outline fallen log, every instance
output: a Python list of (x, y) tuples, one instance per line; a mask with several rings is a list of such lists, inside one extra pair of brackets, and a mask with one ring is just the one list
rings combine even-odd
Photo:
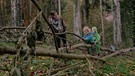
[(109, 55), (102, 57), (102, 59), (105, 59), (109, 57), (115, 56), (122, 53), (127, 52), (134, 50), (135, 50), (135, 48), (128, 48), (126, 49), (122, 49), (115, 52)]
[[(76, 49), (80, 47), (91, 47), (91, 45), (90, 44), (82, 43), (78, 43), (80, 44), (76, 44), (69, 47), (70, 46), (66, 47), (66, 49), (70, 50), (70, 49), (74, 50), (72, 49)], [(101, 51), (105, 51), (113, 53), (116, 52), (110, 49), (105, 47), (101, 47), (101, 49), (100, 47)], [(61, 51), (65, 49), (65, 47), (63, 48), (58, 49)]]
[[(56, 53), (56, 50), (46, 50), (42, 48), (36, 48), (36, 51), (35, 52), (37, 56), (48, 56), (56, 58), (69, 59), (82, 59), (82, 60), (86, 59), (86, 57), (90, 59), (99, 60), (105, 63), (106, 61), (103, 59), (93, 56), (92, 56), (88, 54), (84, 55), (80, 55), (68, 53)], [(0, 46), (0, 54), (16, 54), (17, 52), (17, 51), (14, 47)], [(24, 54), (27, 52), (23, 50), (19, 52), (22, 52), (19, 54)], [(34, 53), (30, 53), (32, 55), (36, 55)]]

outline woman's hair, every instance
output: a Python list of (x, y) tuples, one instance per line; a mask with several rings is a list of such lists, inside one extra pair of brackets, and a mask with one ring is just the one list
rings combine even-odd
[(50, 12), (50, 15), (54, 16), (57, 12), (53, 10)]
[(91, 31), (91, 30), (88, 26), (84, 26), (83, 31), (84, 32), (86, 30)]

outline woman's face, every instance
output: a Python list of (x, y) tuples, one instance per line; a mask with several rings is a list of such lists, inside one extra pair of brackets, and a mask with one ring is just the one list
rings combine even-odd
[(54, 19), (58, 18), (57, 17), (57, 13), (56, 12), (55, 14), (50, 16)]

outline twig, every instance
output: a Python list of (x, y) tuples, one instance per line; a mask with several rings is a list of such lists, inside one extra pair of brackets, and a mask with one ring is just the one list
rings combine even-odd
[[(71, 68), (83, 62), (81, 61), (76, 63), (75, 64), (64, 67), (63, 67), (59, 69), (57, 69), (53, 71), (51, 71), (51, 74), (57, 73), (59, 71), (66, 69)], [(49, 73), (45, 73), (45, 74), (39, 76), (44, 76), (48, 74)]]
[(50, 63), (50, 68), (48, 72), (48, 76), (51, 76), (51, 72), (53, 67), (54, 59), (53, 60), (51, 64)]
[(94, 76), (96, 75), (92, 72), (91, 68), (91, 64), (90, 60), (86, 57), (87, 62), (88, 61), (90, 74), (92, 74), (89, 76)]

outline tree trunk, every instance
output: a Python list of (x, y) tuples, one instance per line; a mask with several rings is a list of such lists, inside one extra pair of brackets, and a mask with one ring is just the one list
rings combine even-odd
[(89, 16), (90, 3), (90, 1), (88, 0), (82, 0), (82, 11), (83, 23), (84, 26), (88, 26)]
[(122, 43), (121, 32), (121, 21), (120, 8), (120, 4), (119, 0), (114, 0), (115, 10), (115, 16), (117, 16), (113, 18), (117, 18), (115, 20), (116, 27), (116, 31), (115, 35), (116, 33), (116, 39), (115, 37), (116, 41), (116, 44), (114, 44), (118, 47), (120, 47), (121, 41)]
[[(132, 19), (133, 23), (133, 36), (135, 33), (135, 20), (134, 22), (135, 18), (135, 4), (134, 6), (135, 2), (135, 1), (132, 0), (133, 10), (133, 14), (132, 12), (133, 21)], [(135, 47), (135, 36), (132, 38), (133, 42), (133, 46)]]
[(20, 4), (19, 6), (20, 0), (17, 0), (16, 3), (16, 12), (17, 16), (16, 19), (17, 17), (16, 23), (17, 21), (17, 26), (20, 26), (21, 21), (20, 10)]
[(4, 15), (3, 9), (4, 11), (4, 4), (3, 6), (4, 1), (2, 0), (0, 2), (1, 2), (0, 7), (1, 11), (0, 9), (1, 15), (1, 25), (2, 23), (1, 27), (2, 26), (6, 25), (4, 23), (5, 21), (4, 22), (4, 17), (3, 13)]
[(14, 0), (11, 0), (11, 14), (12, 26), (17, 26), (17, 13), (16, 2), (18, 1)]
[(7, 1), (3, 0), (3, 22), (5, 27), (6, 25), (6, 19), (7, 21), (6, 12), (6, 2)]
[(112, 8), (113, 12), (112, 10), (113, 18), (113, 42), (116, 47), (117, 42), (116, 39), (117, 38), (116, 35), (117, 35), (116, 32), (116, 18), (115, 20), (116, 16), (116, 11), (114, 9), (114, 0), (112, 0)]
[[(78, 35), (81, 36), (82, 34), (82, 33), (81, 30), (82, 32), (81, 27), (81, 21), (80, 12), (80, 8), (79, 1), (78, 0), (74, 0), (74, 25), (73, 32)], [(77, 39), (79, 38), (74, 37)]]
[(29, 13), (30, 17), (29, 20), (31, 23), (32, 15), (32, 4), (30, 0), (29, 2), (29, 10), (30, 8)]
[(83, 25), (86, 26), (87, 26), (87, 21), (86, 16), (86, 12), (84, 8), (82, 8), (82, 13), (83, 11), (82, 15), (83, 19)]
[[(82, 59), (83, 60), (87, 58), (97, 60), (99, 60), (103, 62), (107, 62), (105, 60), (97, 57), (86, 54), (87, 55), (82, 55), (72, 54), (68, 53), (70, 54), (66, 53), (56, 53), (56, 51), (54, 50), (49, 50), (43, 51), (46, 49), (42, 48), (36, 48), (37, 50), (35, 52), (37, 56), (48, 56), (58, 58), (72, 59)], [(15, 48), (6, 46), (0, 46), (0, 54), (16, 54), (17, 52), (17, 50)], [(21, 54), (25, 54), (27, 52), (22, 50), (21, 49)], [(29, 53), (32, 55), (34, 55), (34, 53)]]
[(58, 8), (59, 18), (60, 16), (59, 21), (59, 25), (61, 28), (62, 23), (61, 25), (61, 18), (60, 20), (61, 16), (61, 0), (58, 0)]
[(103, 47), (105, 45), (105, 41), (104, 28), (103, 18), (102, 5), (102, 0), (100, 0), (100, 11), (101, 21), (102, 33), (102, 41)]
[(0, 2), (0, 26), (1, 28), (3, 24), (2, 13), (2, 0)]

